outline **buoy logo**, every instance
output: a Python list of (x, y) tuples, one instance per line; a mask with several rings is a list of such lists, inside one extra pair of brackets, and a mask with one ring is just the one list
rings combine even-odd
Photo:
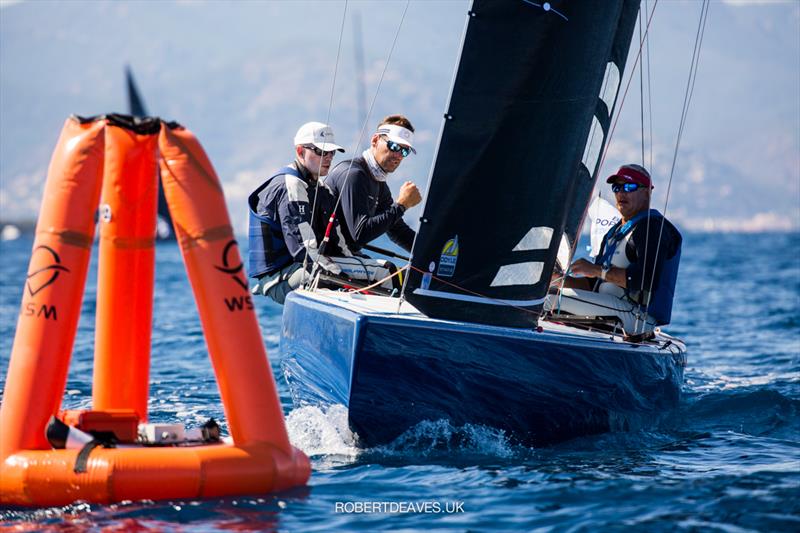
[(458, 235), (448, 240), (443, 247), (441, 252), (437, 275), (443, 277), (451, 277), (454, 275), (459, 252)]
[[(230, 275), (233, 280), (246, 291), (248, 290), (247, 284), (240, 275), (243, 270), (243, 265), (236, 251), (232, 252), (238, 245), (234, 239), (228, 242), (223, 250), (222, 257), (222, 266), (215, 266), (216, 269)], [(230, 263), (239, 258), (239, 263), (233, 266)]]
[[(235, 296), (223, 299), (229, 311), (234, 311), (247, 309), (251, 310), (254, 308), (249, 294), (247, 282), (242, 275), (244, 268), (237, 250), (238, 243), (234, 240), (230, 240), (226, 245), (222, 253), (222, 266), (215, 265), (216, 269), (229, 275), (244, 291), (244, 295)], [(231, 264), (238, 260), (238, 264), (233, 265)]]
[[(45, 245), (40, 245), (33, 249), (31, 264), (38, 264), (45, 263), (48, 265), (27, 274), (26, 285), (29, 295), (32, 297), (55, 282), (63, 271), (68, 273), (69, 269), (62, 265), (58, 254), (51, 248)], [(36, 261), (36, 255), (40, 256), (44, 255), (45, 259)]]

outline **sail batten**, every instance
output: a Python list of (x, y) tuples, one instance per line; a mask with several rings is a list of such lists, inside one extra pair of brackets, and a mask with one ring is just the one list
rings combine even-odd
[[(618, 73), (623, 70), (625, 57), (618, 52), (621, 40), (630, 42), (639, 0), (622, 0), (598, 2), (552, 1), (549, 11), (523, 0), (474, 0), (448, 105), (428, 192), (422, 220), (412, 253), (412, 270), (404, 294), (421, 312), (433, 317), (509, 326), (532, 326), (545, 297), (557, 256), (564, 260), (564, 241), (572, 243), (593, 187), (598, 164), (588, 159), (597, 158), (602, 148), (618, 90)], [(595, 140), (587, 153), (593, 121)], [(499, 307), (488, 301), (519, 302)]]

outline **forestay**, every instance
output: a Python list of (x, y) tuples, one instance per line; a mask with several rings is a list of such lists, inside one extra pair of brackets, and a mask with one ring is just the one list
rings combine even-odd
[(412, 266), (404, 296), (423, 313), (432, 317), (518, 327), (535, 324), (556, 261), (566, 264), (591, 195), (639, 7), (639, 0), (610, 0), (599, 2), (503, 0), (475, 0), (472, 5), (419, 230), (412, 253)]

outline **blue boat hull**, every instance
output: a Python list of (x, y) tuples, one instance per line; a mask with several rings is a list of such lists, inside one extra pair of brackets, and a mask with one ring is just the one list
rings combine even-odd
[(371, 446), (390, 442), (420, 421), (446, 419), (453, 425), (480, 424), (504, 430), (514, 439), (526, 444), (546, 444), (646, 421), (678, 404), (686, 359), (684, 350), (676, 344), (665, 347), (617, 342), (607, 336), (582, 337), (559, 332), (522, 330), (383, 314), (362, 313), (331, 302), (293, 293), (284, 308), (281, 348), (283, 369), (296, 406), (312, 404), (342, 404), (348, 407), (350, 425), (363, 445)]

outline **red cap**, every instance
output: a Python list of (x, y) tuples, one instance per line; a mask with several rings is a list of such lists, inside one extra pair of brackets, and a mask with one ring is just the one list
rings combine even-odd
[(606, 181), (608, 183), (622, 182), (623, 183), (635, 183), (652, 188), (653, 188), (649, 172), (642, 166), (635, 164), (630, 164), (621, 166), (616, 173), (608, 177)]

